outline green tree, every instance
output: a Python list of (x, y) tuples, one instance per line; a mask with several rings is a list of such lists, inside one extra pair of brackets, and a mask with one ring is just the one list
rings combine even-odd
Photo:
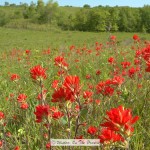
[(140, 10), (141, 22), (141, 29), (146, 28), (143, 30), (147, 30), (145, 31), (150, 33), (150, 5), (146, 5)]
[(106, 21), (108, 17), (109, 19), (109, 15), (110, 15), (108, 11), (103, 9), (95, 8), (94, 8), (90, 10), (87, 21), (88, 30), (91, 31), (106, 31), (106, 25), (107, 27)]
[(85, 31), (89, 30), (87, 28), (87, 21), (88, 17), (87, 19), (89, 12), (89, 10), (87, 9), (80, 9), (75, 15), (75, 25), (74, 25), (76, 30)]
[(91, 6), (87, 4), (83, 5), (83, 8), (91, 8)]
[(2, 10), (0, 10), (0, 26), (3, 26), (7, 24), (10, 20), (9, 16), (6, 14), (7, 13)]
[(107, 18), (106, 19), (106, 30), (109, 31), (118, 31), (118, 27), (119, 29), (117, 22), (118, 24), (119, 16), (119, 10), (117, 8), (113, 7), (109, 9), (109, 13)]
[(57, 19), (56, 18), (58, 11), (58, 3), (56, 2), (51, 1), (53, 0), (49, 0), (47, 4), (46, 4), (44, 16), (45, 16), (45, 22), (49, 23), (49, 24), (53, 23), (51, 22)]
[(26, 19), (30, 19), (35, 20), (35, 19), (37, 15), (36, 8), (36, 4), (32, 1), (29, 7), (28, 6), (24, 6), (23, 17)]

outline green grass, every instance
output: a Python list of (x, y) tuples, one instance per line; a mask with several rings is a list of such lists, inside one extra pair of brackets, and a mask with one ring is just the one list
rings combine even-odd
[[(95, 41), (102, 42), (102, 43), (107, 41), (110, 34), (110, 33), (93, 33), (89, 32), (63, 31), (58, 30), (54, 31), (39, 31), (20, 29), (0, 28), (0, 50), (10, 50), (14, 48), (21, 49), (45, 49), (49, 47), (52, 48), (62, 48), (64, 49), (70, 45), (74, 44), (75, 45), (82, 46), (87, 43), (90, 47)], [(118, 40), (120, 44), (125, 46), (130, 44), (133, 42), (132, 37), (134, 33), (111, 33), (111, 34), (117, 36), (117, 40)], [(146, 34), (138, 33), (138, 35), (142, 38), (147, 40), (150, 39), (150, 34)]]

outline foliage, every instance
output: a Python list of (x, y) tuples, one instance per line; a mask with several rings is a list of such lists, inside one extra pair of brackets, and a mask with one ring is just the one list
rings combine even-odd
[[(58, 3), (52, 0), (50, 0), (46, 3), (45, 4), (43, 0), (38, 0), (37, 3), (33, 3), (32, 1), (30, 5), (20, 3), (20, 5), (13, 6), (9, 5), (5, 6), (1, 6), (0, 9), (5, 14), (9, 14), (8, 17), (13, 15), (13, 17), (10, 17), (11, 20), (16, 19), (20, 20), (26, 19), (33, 23), (38, 25), (41, 24), (51, 24), (59, 26), (62, 30), (69, 30), (90, 31), (95, 32), (104, 31), (108, 31), (135, 32), (150, 32), (149, 25), (150, 27), (150, 6), (146, 5), (140, 8), (135, 8), (125, 6), (123, 7), (114, 6), (116, 7), (103, 6), (99, 6), (93, 7), (93, 8), (86, 4), (82, 7), (64, 7), (58, 6)], [(3, 23), (3, 25), (7, 25), (8, 21), (5, 21), (4, 16), (1, 20), (1, 27)]]

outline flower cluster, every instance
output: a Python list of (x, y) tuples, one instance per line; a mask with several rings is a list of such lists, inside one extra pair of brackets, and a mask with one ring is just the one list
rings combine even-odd
[(106, 80), (107, 81), (100, 81), (96, 86), (96, 88), (97, 94), (101, 94), (100, 93), (107, 96), (112, 96), (114, 92), (115, 88), (116, 87), (122, 85), (124, 81), (124, 78), (121, 76), (114, 76), (114, 78)]
[(142, 50), (142, 56), (146, 62), (147, 69), (146, 67), (145, 71), (147, 72), (150, 72), (150, 43), (147, 47)]
[(45, 69), (40, 65), (36, 65), (38, 66), (34, 66), (34, 67), (30, 69), (30, 74), (32, 78), (32, 79), (36, 80), (40, 80), (48, 78), (47, 77), (46, 73), (46, 69)]
[(69, 100), (73, 102), (78, 96), (78, 95), (80, 92), (80, 81), (78, 76), (74, 76), (68, 75), (70, 76), (66, 76), (62, 85), (62, 87), (57, 88), (52, 95), (52, 102), (60, 102)]
[(139, 118), (138, 116), (133, 117), (130, 109), (126, 109), (122, 106), (117, 107), (119, 108), (113, 108), (109, 111), (107, 111), (107, 118), (104, 119), (107, 120), (103, 123), (99, 125), (105, 128), (102, 131), (100, 136), (99, 137), (101, 142), (107, 144), (108, 142), (109, 141), (114, 142), (119, 141), (123, 141), (130, 137), (132, 134), (134, 130), (133, 125)]
[(46, 120), (52, 119), (50, 118), (57, 119), (61, 118), (64, 114), (62, 112), (58, 111), (59, 110), (55, 107), (51, 107), (48, 105), (39, 105), (37, 106), (36, 107), (36, 111), (34, 113), (36, 116), (36, 121), (37, 123), (41, 123), (45, 117)]
[(26, 108), (27, 110), (29, 106), (27, 102), (26, 103), (27, 95), (23, 93), (21, 94), (19, 94), (17, 98), (18, 103), (20, 104), (20, 108), (25, 110)]

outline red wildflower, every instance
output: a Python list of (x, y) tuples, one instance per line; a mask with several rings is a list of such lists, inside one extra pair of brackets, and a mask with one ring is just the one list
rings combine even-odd
[(9, 132), (7, 132), (6, 135), (7, 137), (11, 137), (11, 133)]
[(139, 41), (140, 39), (138, 35), (136, 33), (135, 35), (134, 33), (133, 38), (135, 41)]
[(100, 105), (101, 101), (102, 100), (96, 99), (95, 102), (97, 105)]
[(138, 116), (134, 117), (132, 117), (132, 114), (130, 109), (126, 109), (122, 106), (117, 107), (119, 108), (113, 108), (109, 111), (107, 111), (107, 115), (106, 122), (105, 122), (102, 124), (100, 125), (106, 127), (111, 130), (117, 131), (124, 130), (124, 133), (128, 135), (129, 136), (130, 136), (134, 129), (132, 126), (139, 118)]
[(54, 60), (56, 66), (62, 67), (66, 69), (67, 69), (69, 65), (67, 64), (64, 58), (65, 57), (59, 56), (57, 56)]
[(117, 40), (116, 39), (116, 36), (112, 35), (111, 37), (110, 35), (110, 39), (113, 41)]
[(70, 75), (66, 77), (63, 84), (64, 87), (67, 91), (72, 93), (72, 95), (75, 95), (79, 93), (80, 89), (80, 83), (79, 85), (80, 81), (80, 80), (78, 76), (72, 76)]
[(139, 59), (135, 59), (134, 62), (135, 65), (139, 65), (141, 63)]
[(124, 69), (130, 66), (132, 64), (130, 62), (124, 61), (126, 62), (122, 62), (121, 64)]
[(80, 106), (78, 105), (76, 105), (75, 108), (76, 111), (80, 111)]
[(20, 107), (20, 108), (25, 110), (28, 109), (29, 105), (26, 103), (22, 103)]
[(100, 139), (100, 143), (108, 144), (109, 143), (113, 143), (118, 141), (122, 141), (123, 143), (124, 140), (121, 135), (118, 134), (113, 131), (108, 129), (109, 128), (103, 128), (100, 135), (97, 137)]
[(91, 77), (90, 73), (89, 75), (88, 73), (86, 76), (86, 79), (90, 79)]
[(5, 116), (3, 112), (1, 110), (0, 112), (0, 120), (4, 118)]
[(137, 71), (136, 68), (133, 67), (129, 69), (128, 72), (129, 77), (131, 77), (132, 78)]
[(2, 148), (3, 144), (3, 142), (4, 141), (0, 140), (0, 148)]
[(117, 85), (122, 85), (124, 81), (124, 78), (121, 76), (114, 76), (114, 78), (112, 80), (112, 84)]
[(150, 60), (146, 62), (147, 68), (145, 70), (146, 72), (150, 72)]
[(17, 146), (13, 149), (16, 150), (20, 150), (20, 148), (21, 147)]
[(52, 116), (54, 118), (52, 119), (57, 119), (61, 118), (64, 114), (62, 112), (58, 111), (54, 112)]
[(26, 94), (19, 94), (18, 98), (17, 96), (17, 100), (19, 103), (23, 103), (26, 99), (27, 98)]
[(36, 116), (36, 122), (39, 123), (43, 121), (41, 120), (45, 117), (48, 118), (49, 117), (53, 117), (51, 118), (57, 119), (61, 118), (63, 115), (63, 113), (58, 111), (59, 110), (55, 107), (51, 107), (48, 105), (39, 105), (37, 106), (36, 107), (36, 111), (34, 113)]
[(113, 57), (109, 57), (111, 58), (108, 58), (108, 62), (111, 64), (114, 64), (115, 60)]
[(55, 89), (58, 87), (59, 80), (55, 80), (52, 82), (52, 86), (51, 87)]
[(70, 51), (74, 50), (75, 48), (74, 44), (73, 46), (72, 44), (69, 49), (70, 49)]
[(96, 72), (96, 75), (100, 75), (101, 73), (100, 69), (99, 71), (98, 69)]
[(83, 93), (83, 97), (84, 99), (88, 99), (92, 97), (93, 93), (93, 92), (88, 91), (84, 91)]
[(29, 55), (31, 51), (27, 49), (26, 51), (25, 49), (25, 53), (28, 55)]
[(15, 81), (20, 79), (20, 76), (17, 74), (12, 74), (10, 78), (12, 80), (10, 81)]
[(66, 93), (65, 89), (61, 87), (59, 89), (55, 90), (53, 94), (52, 95), (52, 102), (62, 102), (66, 100), (69, 100), (71, 98), (67, 96), (69, 94), (67, 93)]
[(150, 43), (148, 46), (142, 49), (142, 57), (143, 57), (145, 61), (149, 61), (150, 59)]
[(146, 63), (147, 68), (145, 70), (146, 72), (150, 72), (150, 44), (148, 45), (146, 46), (148, 47), (143, 48), (142, 51), (142, 56), (146, 62)]
[(46, 72), (46, 68), (45, 70), (42, 66), (38, 65), (36, 66), (34, 66), (34, 67), (30, 69), (30, 74), (32, 78), (32, 79), (36, 80), (41, 79), (39, 80), (43, 79), (46, 79), (47, 77)]
[(113, 88), (109, 86), (105, 86), (104, 89), (103, 95), (108, 95), (109, 96), (113, 95), (114, 91), (114, 88)]
[(74, 138), (76, 139), (83, 139), (83, 135), (81, 135), (76, 137)]
[(36, 106), (36, 111), (34, 113), (36, 116), (36, 122), (38, 123), (42, 122), (42, 120), (44, 116), (47, 117), (48, 117), (48, 116), (50, 113), (50, 109), (49, 105), (40, 105)]
[(49, 143), (46, 144), (46, 149), (50, 149), (51, 145), (50, 141)]
[(90, 126), (87, 130), (88, 133), (92, 135), (95, 135), (97, 133), (98, 129), (96, 127), (92, 126)]
[(43, 136), (45, 139), (48, 139), (48, 134), (46, 133), (44, 133)]

